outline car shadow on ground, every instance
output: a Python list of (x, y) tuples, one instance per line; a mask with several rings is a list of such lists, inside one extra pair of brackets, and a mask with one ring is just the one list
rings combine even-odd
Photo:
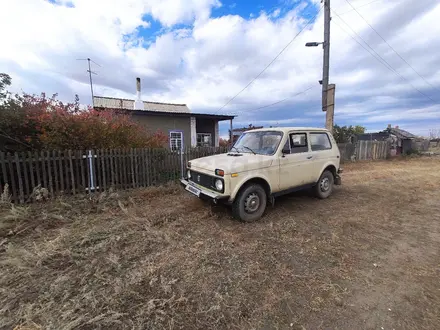
[[(256, 221), (264, 221), (264, 217), (269, 217), (280, 208), (287, 209), (291, 209), (293, 205), (298, 204), (304, 204), (312, 206), (315, 203), (321, 201), (315, 195), (312, 188), (310, 188), (280, 196), (275, 199), (275, 203), (273, 206), (269, 201), (267, 204), (266, 210), (261, 219)], [(223, 204), (216, 204), (208, 202), (210, 206), (212, 215), (219, 220), (233, 220), (239, 222), (241, 222), (233, 218), (231, 206)], [(340, 193), (342, 188), (338, 187), (333, 190), (332, 194), (329, 199), (337, 198)]]

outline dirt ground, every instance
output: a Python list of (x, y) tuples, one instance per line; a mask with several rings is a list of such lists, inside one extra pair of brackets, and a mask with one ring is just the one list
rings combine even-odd
[(0, 329), (32, 329), (440, 329), (440, 159), (428, 157), (397, 161), (368, 162), (344, 165), (343, 185), (327, 200), (317, 200), (306, 191), (277, 199), (275, 207), (269, 207), (262, 221), (251, 224), (236, 222), (226, 207), (212, 208), (174, 186), (104, 194), (90, 198), (66, 198), (39, 204), (13, 207), (3, 200), (0, 215)]

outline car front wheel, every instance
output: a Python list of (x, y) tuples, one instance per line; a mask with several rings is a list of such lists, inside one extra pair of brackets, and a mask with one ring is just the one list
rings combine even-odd
[(252, 222), (260, 219), (264, 212), (266, 208), (267, 200), (267, 196), (265, 191), (261, 185), (257, 184), (250, 184), (240, 191), (234, 202), (232, 206), (233, 216), (245, 222)]
[(321, 199), (324, 199), (330, 196), (333, 190), (334, 181), (334, 177), (332, 173), (327, 170), (322, 173), (322, 174), (314, 188), (316, 196)]

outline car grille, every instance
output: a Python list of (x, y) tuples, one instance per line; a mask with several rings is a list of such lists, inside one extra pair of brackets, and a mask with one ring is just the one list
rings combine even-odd
[(194, 181), (193, 182), (202, 186), (209, 189), (214, 189), (215, 191), (214, 184), (215, 177), (207, 175), (202, 173), (196, 172), (191, 170), (191, 177), (190, 181)]

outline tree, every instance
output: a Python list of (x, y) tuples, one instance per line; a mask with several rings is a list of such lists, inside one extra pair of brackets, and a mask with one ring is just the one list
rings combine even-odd
[(227, 139), (220, 138), (219, 141), (219, 146), (222, 147), (228, 147), (230, 143), (230, 141), (231, 140)]
[(56, 94), (49, 98), (43, 92), (40, 96), (27, 94), (8, 97), (9, 93), (4, 91), (11, 81), (9, 76), (2, 74), (0, 78), (0, 90), (3, 98), (0, 103), (0, 150), (17, 151), (35, 149), (85, 149), (162, 147), (168, 142), (168, 137), (160, 131), (150, 132), (131, 119), (130, 115), (109, 110), (98, 111), (90, 107), (81, 111), (77, 94), (73, 103), (64, 103), (58, 100)]
[(365, 127), (359, 125), (353, 126), (352, 125), (348, 126), (342, 126), (334, 125), (333, 131), (333, 135), (337, 143), (344, 143), (351, 142), (351, 138), (356, 135), (365, 133)]
[(10, 86), (11, 82), (11, 78), (8, 74), (4, 73), (0, 73), (0, 103), (4, 103), (3, 102), (6, 98), (8, 93), (6, 90), (7, 86)]

